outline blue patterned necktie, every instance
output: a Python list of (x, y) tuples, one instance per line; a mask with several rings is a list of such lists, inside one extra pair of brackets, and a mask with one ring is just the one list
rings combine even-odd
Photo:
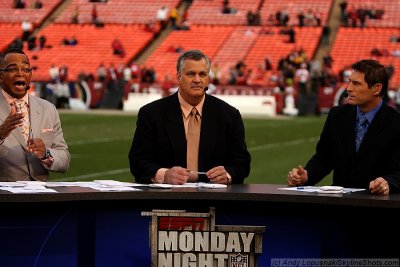
[(358, 121), (356, 131), (356, 151), (358, 151), (358, 150), (366, 132), (367, 132), (368, 125), (368, 121), (366, 115), (363, 113), (361, 113), (359, 118)]

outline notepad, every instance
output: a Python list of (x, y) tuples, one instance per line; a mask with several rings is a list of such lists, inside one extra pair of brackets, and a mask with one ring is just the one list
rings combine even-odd
[(223, 184), (219, 184), (207, 183), (198, 183), (198, 187), (203, 188), (219, 189), (223, 188), (227, 188), (227, 185)]
[(173, 188), (172, 187), (172, 185), (170, 184), (150, 184), (149, 187), (152, 188), (167, 189)]
[(343, 193), (343, 187), (339, 186), (321, 186), (317, 192), (319, 193), (328, 194), (332, 194)]

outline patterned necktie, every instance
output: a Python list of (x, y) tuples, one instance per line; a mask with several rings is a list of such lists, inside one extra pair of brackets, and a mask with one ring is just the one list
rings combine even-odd
[(20, 128), (22, 133), (27, 144), (28, 144), (30, 127), (29, 114), (28, 107), (26, 102), (20, 99), (17, 99), (14, 103), (14, 104), (16, 108), (17, 112), (22, 112), (20, 113), (24, 114), (22, 126), (21, 124)]
[(191, 112), (188, 124), (187, 135), (187, 168), (190, 170), (194, 171), (198, 171), (198, 155), (200, 135), (200, 126), (201, 122), (200, 116), (196, 108), (194, 106)]
[(367, 132), (368, 125), (368, 121), (366, 115), (363, 113), (362, 112), (358, 120), (356, 131), (356, 151), (358, 151), (358, 150), (366, 132)]

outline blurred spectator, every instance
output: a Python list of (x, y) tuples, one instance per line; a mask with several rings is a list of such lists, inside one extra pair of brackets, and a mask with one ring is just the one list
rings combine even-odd
[(60, 67), (59, 72), (59, 79), (61, 83), (67, 82), (68, 80), (68, 67), (64, 64)]
[(112, 43), (113, 54), (116, 55), (120, 56), (122, 59), (125, 55), (125, 51), (124, 48), (122, 44), (118, 38), (115, 38)]
[(176, 7), (173, 7), (170, 12), (169, 18), (170, 24), (171, 22), (171, 27), (174, 28), (177, 26), (178, 17), (179, 15), (178, 11)]
[(27, 41), (28, 39), (28, 38), (33, 30), (33, 26), (31, 22), (26, 19), (24, 20), (23, 20), (21, 24), (21, 28), (23, 32), (22, 39), (23, 41)]
[(101, 62), (97, 69), (97, 77), (99, 82), (104, 82), (106, 80), (107, 72), (106, 68), (105, 67), (103, 62)]
[(163, 81), (162, 82), (161, 87), (162, 93), (162, 97), (165, 97), (170, 95), (170, 91), (169, 91), (174, 85), (174, 84), (170, 75), (168, 74), (166, 74)]
[(217, 61), (211, 68), (210, 73), (210, 77), (211, 83), (213, 83), (215, 85), (219, 85), (221, 81), (222, 75), (222, 70)]
[(271, 61), (269, 57), (267, 55), (264, 59), (264, 68), (266, 71), (271, 70), (273, 69)]
[(64, 37), (62, 41), (62, 44), (68, 46), (74, 46), (78, 44), (78, 41), (75, 36), (72, 36), (72, 37), (68, 39), (69, 38)]
[(59, 78), (59, 68), (53, 63), (49, 69), (49, 75), (50, 77), (52, 82), (54, 83), (58, 83), (60, 81)]
[(237, 12), (238, 11), (234, 8), (230, 7), (230, 5), (229, 0), (224, 0), (222, 4), (222, 8), (221, 12), (224, 14), (233, 14)]
[(18, 37), (11, 43), (10, 48), (24, 49), (23, 48), (23, 40), (20, 38)]
[(92, 23), (97, 27), (104, 27), (104, 23), (101, 22), (98, 15), (96, 4), (94, 4), (92, 8), (91, 16), (92, 18)]
[(18, 9), (24, 9), (26, 6), (26, 1), (24, 0), (14, 0), (14, 7)]
[(34, 8), (37, 9), (41, 9), (43, 6), (43, 4), (41, 0), (36, 0), (34, 3)]
[(42, 49), (46, 47), (46, 37), (43, 35), (42, 34), (39, 38), (39, 49)]
[(156, 16), (156, 18), (159, 24), (160, 29), (163, 30), (166, 28), (168, 19), (168, 10), (167, 6), (163, 6), (159, 9), (158, 10)]
[(29, 36), (28, 39), (27, 44), (28, 42), (28, 50), (33, 50), (37, 48), (36, 39), (36, 37), (34, 36)]
[(72, 12), (71, 19), (71, 23), (74, 24), (78, 24), (79, 22), (79, 5), (76, 5), (74, 10)]
[(148, 20), (146, 24), (145, 25), (145, 31), (153, 33), (157, 32), (156, 31), (156, 26), (153, 20)]
[(294, 43), (296, 42), (295, 37), (296, 33), (293, 27), (289, 27), (285, 29), (283, 29), (279, 32), (282, 34), (286, 34), (290, 37), (289, 38), (288, 42), (290, 43)]
[(329, 43), (330, 29), (329, 25), (324, 25), (322, 31), (322, 39), (321, 44), (324, 45), (328, 45)]
[(98, 14), (96, 5), (94, 4), (92, 7), (91, 15), (92, 19), (92, 23), (96, 25), (97, 25), (98, 21)]
[(175, 29), (178, 30), (190, 30), (190, 23), (186, 20), (184, 21), (182, 21), (176, 25)]

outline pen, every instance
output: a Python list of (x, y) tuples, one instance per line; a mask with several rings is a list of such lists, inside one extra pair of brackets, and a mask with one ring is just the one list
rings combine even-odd
[(190, 171), (190, 173), (195, 174), (202, 175), (206, 175), (206, 172), (196, 171)]

